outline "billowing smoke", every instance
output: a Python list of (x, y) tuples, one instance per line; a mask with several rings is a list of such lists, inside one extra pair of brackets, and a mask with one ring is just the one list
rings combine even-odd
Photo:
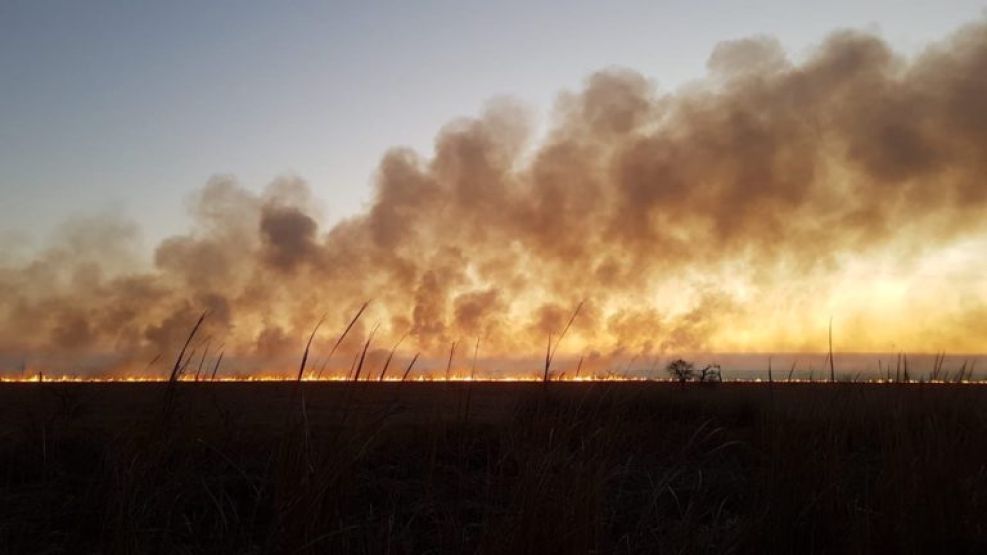
[[(549, 333), (559, 334), (578, 302), (586, 301), (561, 350), (593, 361), (631, 352), (645, 357), (680, 351), (820, 350), (826, 347), (821, 333), (833, 315), (846, 350), (925, 348), (984, 350), (984, 281), (945, 277), (926, 288), (919, 282), (880, 284), (880, 275), (916, 276), (950, 249), (984, 243), (987, 214), (987, 22), (977, 22), (910, 59), (895, 53), (878, 37), (854, 31), (835, 32), (801, 63), (792, 63), (775, 40), (760, 37), (720, 43), (709, 58), (707, 78), (665, 93), (636, 71), (608, 69), (589, 76), (582, 91), (560, 95), (549, 130), (535, 145), (527, 112), (505, 100), (494, 103), (478, 118), (457, 120), (440, 130), (431, 158), (400, 147), (385, 153), (377, 171), (374, 199), (366, 212), (325, 228), (308, 187), (298, 179), (280, 179), (258, 194), (241, 187), (233, 177), (214, 177), (190, 202), (194, 228), (157, 245), (151, 268), (132, 243), (133, 225), (108, 217), (66, 227), (62, 240), (28, 260), (7, 261), (0, 271), (0, 355), (7, 366), (26, 364), (81, 371), (84, 366), (140, 372), (157, 354), (171, 360), (200, 313), (209, 312), (200, 339), (244, 364), (295, 364), (308, 333), (324, 313), (329, 316), (314, 346), (321, 356), (366, 299), (372, 302), (339, 353), (342, 370), (375, 324), (375, 361), (406, 334), (400, 350), (441, 359), (455, 340), (466, 347), (480, 337), (482, 355), (495, 358), (543, 353)], [(865, 300), (847, 293), (853, 286), (868, 292)]]

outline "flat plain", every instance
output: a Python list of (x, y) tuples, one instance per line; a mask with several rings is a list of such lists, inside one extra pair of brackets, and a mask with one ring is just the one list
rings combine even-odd
[(987, 387), (954, 384), (780, 383), (440, 383), (178, 383), (0, 383), (0, 552), (201, 553), (573, 553), (608, 552), (709, 553), (987, 553)]

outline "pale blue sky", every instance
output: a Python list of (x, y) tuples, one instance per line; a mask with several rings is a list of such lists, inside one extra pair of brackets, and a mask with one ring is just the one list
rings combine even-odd
[(428, 154), (436, 130), (453, 117), (478, 113), (487, 99), (501, 94), (516, 97), (544, 118), (560, 89), (577, 89), (588, 72), (615, 64), (637, 69), (667, 90), (703, 74), (706, 59), (717, 41), (756, 34), (775, 35), (796, 58), (836, 27), (872, 29), (907, 53), (984, 14), (985, 1), (838, 1), (807, 3), (779, 0), (694, 2), (283, 2), (233, 1), (193, 2), (0, 0), (0, 234), (15, 231), (40, 240), (68, 216), (120, 209), (143, 225), (146, 245), (185, 228), (184, 199), (215, 173), (234, 174), (247, 186), (259, 188), (278, 175), (293, 174), (306, 178), (325, 203), (330, 221), (358, 211), (370, 197), (370, 182), (378, 157), (391, 145), (408, 145)]

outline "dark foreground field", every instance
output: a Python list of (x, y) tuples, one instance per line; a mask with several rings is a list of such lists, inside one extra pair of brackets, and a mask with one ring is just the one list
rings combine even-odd
[(295, 398), (292, 383), (182, 383), (169, 402), (165, 384), (0, 384), (0, 552), (243, 553), (450, 553), (473, 552), (524, 553), (639, 552), (680, 553), (987, 553), (987, 388), (938, 385), (803, 384), (789, 385), (722, 384), (714, 386), (647, 383), (549, 384), (305, 384)]

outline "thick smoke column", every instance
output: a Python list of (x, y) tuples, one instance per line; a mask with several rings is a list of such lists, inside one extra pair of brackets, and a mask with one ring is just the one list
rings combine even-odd
[[(283, 178), (256, 195), (227, 177), (214, 177), (191, 201), (194, 229), (158, 244), (150, 270), (129, 242), (134, 229), (110, 218), (68, 229), (64, 241), (22, 263), (0, 268), (0, 358), (10, 367), (20, 361), (68, 370), (85, 365), (138, 372), (156, 354), (171, 357), (202, 310), (210, 311), (203, 333), (242, 361), (266, 362), (296, 356), (313, 324), (326, 312), (334, 334), (366, 299), (374, 300), (351, 337), (350, 353), (379, 321), (377, 346), (386, 349), (406, 333), (403, 349), (439, 355), (452, 341), (479, 338), (490, 357), (541, 353), (549, 333), (558, 332), (578, 301), (587, 300), (566, 343), (569, 351), (596, 349), (603, 353), (821, 348), (818, 330), (829, 316), (817, 300), (834, 293), (836, 280), (864, 261), (908, 271), (931, 253), (985, 237), (987, 209), (987, 24), (979, 21), (910, 60), (896, 54), (878, 37), (851, 31), (834, 33), (803, 63), (793, 64), (773, 39), (756, 38), (720, 43), (708, 61), (709, 77), (672, 94), (658, 91), (643, 75), (627, 70), (606, 70), (590, 76), (582, 92), (560, 95), (549, 134), (533, 146), (524, 109), (496, 102), (479, 118), (454, 121), (441, 130), (431, 159), (404, 148), (385, 153), (377, 172), (375, 197), (367, 212), (325, 229), (320, 226), (309, 188), (299, 180)], [(944, 348), (987, 348), (977, 333), (985, 315), (982, 285), (954, 285), (968, 288), (971, 302), (933, 314), (915, 314), (930, 330)], [(847, 348), (884, 348), (896, 330), (865, 330), (871, 318), (844, 324), (862, 333)], [(326, 331), (317, 348), (333, 340)]]

